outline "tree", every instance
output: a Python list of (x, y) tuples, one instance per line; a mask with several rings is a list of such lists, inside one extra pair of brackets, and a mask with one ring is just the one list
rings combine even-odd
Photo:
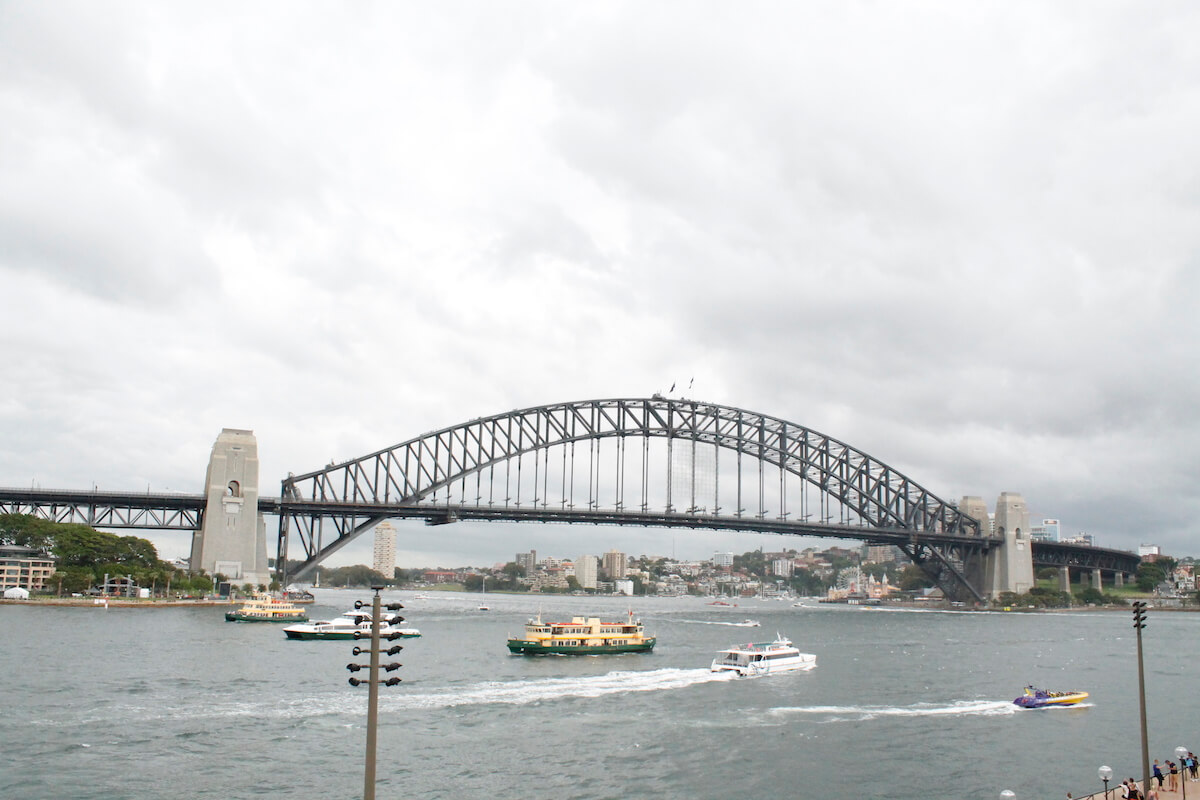
[(1165, 580), (1165, 575), (1160, 565), (1156, 562), (1142, 562), (1138, 567), (1135, 580), (1138, 589), (1143, 592), (1151, 592), (1161, 583)]
[(935, 582), (917, 564), (909, 564), (902, 569), (899, 576), (898, 587), (904, 591), (914, 591), (934, 586)]

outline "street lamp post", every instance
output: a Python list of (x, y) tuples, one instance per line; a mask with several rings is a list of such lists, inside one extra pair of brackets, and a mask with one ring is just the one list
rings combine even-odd
[(1146, 613), (1147, 603), (1143, 601), (1134, 601), (1133, 606), (1134, 627), (1136, 631), (1137, 644), (1140, 719), (1142, 754), (1143, 780), (1142, 795), (1148, 794), (1149, 790), (1150, 774), (1145, 697), (1142, 635), (1142, 631), (1146, 623)]
[(1177, 761), (1176, 769), (1181, 779), (1180, 784), (1182, 787), (1182, 794), (1183, 800), (1186, 800), (1186, 790), (1187, 776), (1186, 767), (1184, 766), (1188, 751), (1187, 747), (1179, 746), (1175, 748), (1175, 753)]
[(1111, 767), (1104, 765), (1099, 768), (1098, 774), (1104, 785), (1104, 794), (1105, 800), (1109, 800), (1108, 788), (1108, 784), (1112, 776), (1113, 771)]
[[(385, 636), (381, 635), (382, 619), (382, 606), (380, 593), (384, 586), (371, 586), (374, 593), (371, 614), (371, 629), (369, 633), (357, 630), (353, 634), (354, 640), (370, 639), (370, 647), (366, 649), (357, 646), (352, 649), (353, 656), (369, 654), (369, 664), (351, 663), (346, 667), (353, 674), (368, 668), (368, 678), (364, 680), (354, 677), (349, 678), (350, 685), (357, 687), (364, 683), (368, 684), (368, 709), (364, 779), (364, 800), (374, 800), (375, 792), (378, 689), (379, 685), (394, 686), (401, 682), (400, 677), (380, 678), (379, 674), (381, 669), (389, 673), (401, 667), (400, 663), (381, 664), (380, 654), (392, 656), (404, 648), (398, 644), (385, 649), (382, 642), (390, 642), (402, 636), (400, 631), (393, 631)], [(388, 611), (402, 610), (402, 604), (387, 604)], [(391, 615), (389, 624), (396, 624), (404, 619), (398, 615)], [(357, 600), (353, 606), (359, 611), (365, 604)]]

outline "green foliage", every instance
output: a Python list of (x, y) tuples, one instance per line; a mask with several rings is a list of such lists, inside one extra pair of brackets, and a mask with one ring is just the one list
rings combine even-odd
[(897, 582), (898, 588), (904, 591), (916, 591), (921, 589), (933, 587), (936, 582), (930, 577), (916, 564), (908, 564), (900, 571)]
[(391, 577), (387, 577), (362, 564), (328, 569), (322, 573), (322, 585), (336, 586), (367, 587), (374, 585), (392, 585), (395, 580)]
[(1162, 567), (1159, 563), (1143, 562), (1139, 566), (1136, 574), (1135, 583), (1138, 589), (1143, 592), (1152, 592), (1156, 586), (1165, 580), (1165, 574)]
[(743, 571), (752, 576), (758, 576), (760, 577), (765, 575), (765, 556), (761, 550), (754, 550), (733, 557), (733, 562), (732, 567), (734, 571)]
[(823, 594), (826, 588), (825, 582), (811, 570), (804, 568), (794, 570), (788, 585), (794, 593), (803, 596), (815, 596)]

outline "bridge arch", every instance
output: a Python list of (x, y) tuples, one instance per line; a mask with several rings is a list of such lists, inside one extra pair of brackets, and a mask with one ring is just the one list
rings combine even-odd
[(981, 532), (979, 522), (883, 462), (842, 441), (781, 418), (713, 403), (656, 396), (649, 398), (585, 400), (525, 408), (479, 418), (431, 432), (359, 458), (283, 480), (281, 490), (279, 561), (286, 564), (289, 539), (294, 531), (305, 551), (299, 576), (364, 531), (387, 517), (423, 517), (430, 525), (465, 518), (676, 526), (866, 539), (898, 544), (940, 581), (964, 581), (965, 550), (985, 551), (996, 543)]

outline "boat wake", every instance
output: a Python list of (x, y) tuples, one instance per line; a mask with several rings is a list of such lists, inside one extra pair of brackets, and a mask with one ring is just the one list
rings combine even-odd
[(693, 624), (741, 627), (760, 627), (759, 625), (748, 620), (736, 621), (722, 621), (700, 620), (682, 619), (677, 621), (682, 623)]
[(778, 707), (770, 709), (770, 713), (778, 715), (808, 715), (822, 717), (821, 722), (852, 722), (891, 717), (970, 716), (1008, 716), (1020, 710), (1010, 702), (973, 700), (969, 701), (957, 701), (946, 704), (919, 703), (907, 706), (820, 706)]
[(648, 692), (678, 689), (709, 682), (729, 680), (730, 676), (714, 673), (707, 669), (684, 669), (668, 668), (643, 671), (616, 671), (591, 677), (551, 678), (528, 681), (478, 683), (464, 688), (413, 694), (388, 698), (386, 708), (398, 710), (409, 708), (445, 708), (474, 705), (495, 704), (523, 705), (571, 697), (590, 698), (633, 692)]

